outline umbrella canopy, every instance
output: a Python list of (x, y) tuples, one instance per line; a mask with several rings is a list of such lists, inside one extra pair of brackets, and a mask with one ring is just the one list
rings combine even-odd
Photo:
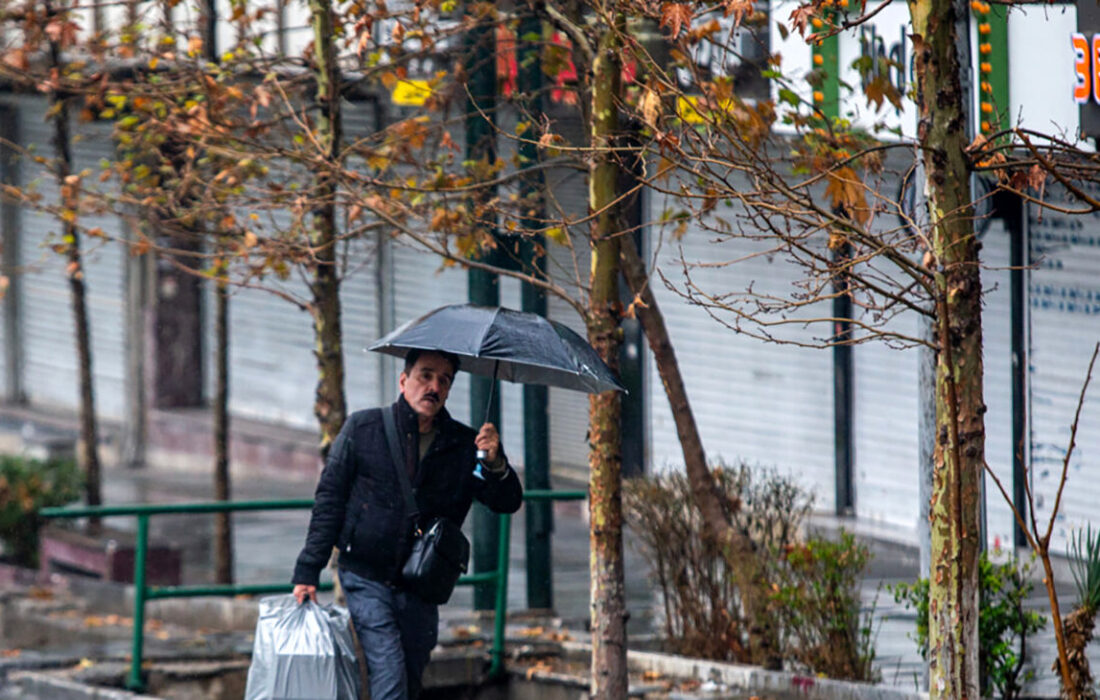
[(625, 388), (587, 342), (571, 329), (536, 314), (503, 308), (463, 304), (441, 307), (403, 325), (372, 345), (370, 350), (403, 357), (412, 349), (446, 351), (461, 357), (461, 369), (478, 375), (491, 376), (519, 383), (542, 384), (592, 393)]

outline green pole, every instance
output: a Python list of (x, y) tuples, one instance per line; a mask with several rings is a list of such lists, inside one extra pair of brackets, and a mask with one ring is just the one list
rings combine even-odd
[(503, 657), (505, 637), (505, 628), (507, 608), (507, 597), (509, 565), (511, 517), (507, 514), (500, 514), (498, 518), (500, 535), (498, 540), (497, 559), (497, 579), (495, 607), (493, 644), (491, 654), (490, 679), (499, 676), (503, 671)]
[(814, 69), (812, 82), (814, 89), (814, 103), (829, 120), (835, 119), (839, 115), (840, 87), (839, 73), (840, 69), (839, 56), (839, 40), (837, 36), (830, 36), (815, 42), (811, 48), (813, 65)]
[[(474, 572), (494, 571), (496, 564), (496, 557), (494, 545), (499, 537), (499, 523), (493, 512), (480, 503), (475, 503), (473, 511), (473, 554)], [(499, 395), (492, 379), (472, 376), (470, 394), (471, 422), (475, 430), (479, 428), (482, 420), (488, 415), (488, 421), (500, 428), (500, 412)], [(492, 610), (494, 605), (494, 584), (490, 582), (483, 582), (474, 585), (473, 606), (475, 610)], [(473, 280), (471, 279), (470, 302), (494, 306), (499, 305), (499, 298), (488, 300), (483, 297), (475, 298)], [(493, 278), (491, 285), (485, 285), (496, 293), (497, 287)], [(486, 406), (491, 396), (498, 397), (494, 399), (487, 412)], [(472, 463), (468, 468), (473, 469)], [(473, 270), (470, 277), (474, 277)]]
[(979, 51), (977, 60), (978, 70), (979, 117), (977, 121), (980, 133), (989, 134), (1007, 127), (1011, 117), (1009, 97), (1007, 9), (985, 2), (973, 3), (978, 26)]
[[(552, 504), (544, 501), (526, 504), (525, 513), (527, 608), (549, 610), (553, 609), (551, 545), (553, 526)], [(519, 48), (517, 78), (521, 121), (537, 124), (544, 111), (542, 96), (543, 80), (541, 53), (542, 33), (541, 3), (535, 3), (521, 18), (518, 29)], [(541, 490), (550, 488), (548, 388), (540, 385), (525, 385), (523, 389), (524, 453), (525, 488)], [(539, 155), (534, 129), (529, 128), (520, 135), (519, 156), (524, 170), (519, 186), (524, 215), (520, 225), (524, 232), (539, 231), (545, 224), (545, 208), (542, 196), (544, 181), (541, 169), (537, 168)], [(524, 233), (521, 260), (538, 277), (544, 272), (545, 237), (540, 234)], [(523, 310), (545, 316), (548, 308), (545, 292), (525, 282), (521, 290)]]
[[(495, 136), (496, 89), (495, 24), (479, 18), (474, 27), (466, 33), (466, 42), (468, 74), (466, 110), (466, 158), (473, 162), (492, 162), (496, 159)], [(489, 510), (480, 504), (475, 504), (473, 516), (473, 556), (475, 572), (490, 571), (495, 567), (494, 545), (499, 535), (497, 520)], [(472, 377), (470, 393), (471, 424), (476, 431), (486, 417), (500, 429), (499, 399), (490, 405), (490, 397), (497, 395), (493, 380), (486, 378)], [(468, 300), (472, 303), (489, 306), (499, 306), (499, 283), (496, 274), (471, 268), (468, 277)], [(475, 610), (492, 610), (494, 603), (493, 584), (481, 583), (474, 587), (473, 605)], [(494, 193), (487, 191), (475, 196), (490, 198)], [(493, 263), (492, 256), (485, 255), (482, 260)], [(490, 224), (490, 234), (496, 236), (495, 228)], [(471, 212), (477, 208), (475, 201), (470, 204)]]
[(134, 604), (131, 661), (129, 676), (126, 683), (127, 688), (133, 691), (140, 691), (144, 689), (141, 671), (143, 655), (145, 605), (146, 599), (146, 556), (148, 545), (148, 534), (149, 516), (145, 514), (137, 515), (137, 534), (134, 571)]

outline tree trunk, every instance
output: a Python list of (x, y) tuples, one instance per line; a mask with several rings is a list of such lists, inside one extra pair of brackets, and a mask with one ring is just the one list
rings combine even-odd
[[(214, 428), (215, 454), (214, 477), (214, 496), (217, 501), (228, 501), (231, 497), (231, 483), (229, 465), (229, 424), (228, 401), (229, 382), (228, 359), (229, 344), (228, 325), (229, 314), (227, 281), (225, 273), (219, 273), (215, 289), (216, 311), (215, 324), (216, 332), (215, 369)], [(233, 584), (233, 546), (231, 513), (216, 513), (214, 538), (215, 554), (215, 582), (223, 584)]]
[(742, 602), (749, 625), (749, 652), (753, 663), (778, 670), (782, 664), (776, 632), (768, 606), (768, 590), (764, 573), (753, 543), (747, 534), (732, 527), (726, 512), (739, 508), (741, 504), (723, 504), (724, 497), (707, 464), (704, 450), (671, 340), (657, 301), (651, 290), (644, 265), (632, 241), (627, 237), (621, 245), (622, 271), (631, 291), (641, 301), (634, 306), (655, 360), (676, 426), (694, 501), (702, 517), (705, 536), (718, 544), (728, 569), (737, 579), (742, 595)]
[[(1071, 682), (1069, 685), (1075, 690), (1075, 695), (1070, 692), (1068, 688), (1063, 688), (1062, 697), (1066, 698), (1075, 697), (1081, 700), (1097, 700), (1089, 662), (1086, 652), (1093, 635), (1096, 612), (1085, 607), (1079, 607), (1064, 618), (1063, 624), (1064, 636)], [(1059, 663), (1056, 662), (1053, 669), (1057, 672)]]
[[(589, 494), (591, 557), (592, 676), (591, 697), (595, 700), (624, 700), (627, 695), (626, 642), (622, 529), (621, 458), (621, 403), (619, 393), (611, 391), (593, 395), (590, 400), (590, 489)], [(621, 168), (612, 147), (617, 134), (622, 64), (618, 37), (625, 28), (625, 17), (618, 13), (601, 37), (593, 66), (591, 139), (592, 161), (589, 177), (589, 203), (594, 216), (591, 237), (591, 296), (587, 325), (589, 341), (612, 370), (617, 370), (621, 337), (618, 283), (621, 228), (620, 205), (616, 203)]]
[(936, 371), (936, 439), (930, 520), (931, 524), (930, 619), (930, 698), (979, 698), (978, 652), (978, 559), (980, 548), (980, 486), (984, 455), (981, 332), (981, 290), (977, 242), (973, 231), (968, 166), (964, 151), (967, 145), (956, 41), (956, 4), (951, 0), (912, 0), (909, 4), (913, 27), (920, 121), (918, 130), (923, 155), (931, 229), (938, 348)]
[(313, 319), (318, 377), (315, 396), (315, 414), (319, 422), (321, 451), (324, 456), (343, 424), (346, 414), (339, 292), (340, 283), (336, 263), (336, 173), (340, 156), (341, 126), (339, 78), (335, 57), (334, 36), (334, 19), (331, 0), (310, 0), (311, 21), (314, 38), (315, 77), (317, 85), (316, 97), (319, 109), (316, 121), (316, 141), (322, 146), (324, 162), (315, 173), (314, 204), (310, 237), (313, 260), (311, 287), (312, 297), (311, 311)]
[[(54, 171), (60, 194), (62, 214), (62, 239), (68, 261), (67, 270), (76, 344), (79, 380), (80, 461), (85, 471), (85, 499), (88, 506), (101, 505), (101, 467), (98, 454), (98, 433), (94, 397), (94, 381), (91, 342), (79, 232), (75, 223), (79, 206), (79, 177), (72, 174), (72, 161), (69, 114), (67, 102), (56, 85), (47, 92), (54, 126), (53, 138), (55, 151)], [(62, 71), (61, 48), (59, 41), (49, 40), (50, 66), (60, 75)], [(47, 16), (52, 19), (57, 14), (64, 14), (47, 1), (44, 7)], [(90, 528), (98, 528), (98, 518), (89, 519)]]

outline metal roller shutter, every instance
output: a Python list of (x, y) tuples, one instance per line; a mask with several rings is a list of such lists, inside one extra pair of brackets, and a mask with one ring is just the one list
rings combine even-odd
[[(1011, 240), (1002, 220), (994, 219), (981, 237), (981, 246), (983, 301), (982, 315), (983, 333), (983, 388), (987, 411), (985, 415), (985, 460), (1008, 491), (1012, 493), (1013, 456), (1012, 433), (1012, 371), (1010, 262)], [(985, 475), (987, 547), (1012, 547), (1013, 520), (1010, 508), (990, 477)]]
[[(311, 296), (302, 269), (292, 267), (288, 279), (280, 280), (273, 274), (251, 282), (255, 287), (231, 286), (229, 302), (229, 410), (234, 415), (255, 420), (270, 421), (304, 429), (315, 429), (317, 424), (313, 414), (314, 396), (317, 374), (313, 350), (312, 318), (309, 313), (267, 290), (276, 290), (306, 303)], [(205, 368), (214, 368), (215, 306), (213, 285), (204, 286)], [(275, 231), (288, 229), (292, 223), (286, 212), (272, 212), (269, 221), (265, 213), (263, 235), (275, 235)], [(207, 397), (213, 396), (214, 372), (204, 371)]]
[[(22, 209), (13, 201), (0, 201), (0, 273), (8, 277), (8, 287), (0, 303), (2, 311), (0, 318), (0, 348), (2, 352), (3, 369), (0, 373), (0, 395), (9, 401), (20, 401), (22, 363), (20, 357), (21, 348), (11, 344), (21, 342), (20, 311), (21, 280), (16, 272), (21, 244), (19, 236), (19, 221)], [(0, 139), (13, 145), (19, 145), (19, 110), (6, 101), (0, 103)], [(17, 184), (19, 167), (14, 150), (0, 142), (0, 184)]]
[[(230, 411), (239, 416), (271, 421), (309, 430), (318, 427), (313, 410), (317, 375), (311, 315), (272, 293), (259, 289), (233, 288), (230, 299)], [(376, 244), (369, 239), (346, 243), (343, 264), (346, 275), (341, 287), (342, 321), (346, 398), (349, 411), (375, 405), (378, 395), (378, 360), (363, 349), (373, 339), (377, 305), (375, 288)], [(308, 300), (309, 288), (296, 269), (285, 283), (268, 277), (262, 284), (293, 294), (299, 299)], [(213, 286), (207, 285), (205, 290), (207, 367), (213, 367)], [(212, 394), (212, 372), (206, 372), (208, 396)]]
[[(388, 245), (385, 236), (371, 231), (363, 237), (352, 240), (343, 245), (341, 299), (346, 401), (349, 412), (378, 405), (392, 399), (382, 376), (383, 364), (381, 356), (365, 350), (383, 331), (383, 317), (380, 297), (382, 293), (381, 283), (390, 281), (381, 279), (383, 246)], [(366, 102), (345, 102), (343, 106), (344, 141), (349, 142), (370, 135), (378, 128), (374, 106)]]
[[(739, 460), (793, 474), (803, 486), (817, 493), (819, 509), (832, 507), (832, 488), (821, 488), (832, 483), (833, 463), (832, 386), (830, 353), (818, 350), (767, 343), (738, 333), (715, 321), (703, 308), (692, 305), (658, 281), (653, 285), (673, 341), (709, 461), (731, 464)], [(801, 275), (799, 269), (780, 256), (758, 255), (767, 244), (735, 236), (715, 243), (716, 234), (691, 223), (680, 241), (651, 237), (651, 248), (659, 242), (657, 264), (674, 285), (683, 285), (682, 263), (717, 263), (740, 260), (729, 266), (696, 267), (691, 273), (693, 281), (711, 294), (746, 289), (751, 283), (757, 291), (789, 294)], [(648, 385), (652, 436), (651, 462), (654, 469), (681, 468), (683, 461), (670, 410), (654, 362), (650, 362)], [(675, 207), (675, 203), (655, 196), (647, 212), (649, 221), (659, 220), (664, 207)], [(784, 337), (809, 341), (816, 331), (790, 327), (783, 331)]]
[[(853, 350), (853, 476), (856, 515), (861, 519), (912, 531), (914, 538), (919, 510), (918, 410), (920, 405), (917, 349), (896, 350), (877, 340), (855, 346)], [(900, 332), (918, 336), (916, 315), (909, 314), (890, 324)]]
[[(28, 399), (33, 403), (75, 408), (78, 404), (78, 377), (72, 316), (64, 258), (48, 248), (50, 242), (61, 230), (55, 217), (25, 209), (20, 222), (22, 236), (23, 304), (24, 379)], [(96, 406), (101, 417), (120, 418), (124, 412), (125, 333), (123, 247), (113, 241), (82, 239), (91, 338)], [(114, 159), (114, 148), (110, 124), (95, 123), (86, 124), (73, 121), (74, 172), (89, 168), (94, 176), (85, 180), (85, 187), (93, 187), (101, 158)], [(43, 120), (47, 102), (36, 98), (19, 98), (20, 131), (25, 145), (34, 147), (36, 153), (48, 158), (53, 157), (51, 124)], [(38, 165), (25, 159), (20, 170), (24, 186), (34, 180), (45, 202), (57, 202), (58, 191), (52, 176)], [(82, 226), (98, 227), (118, 238), (121, 224), (114, 216), (87, 216), (79, 220)]]
[[(261, 289), (233, 289), (230, 304), (230, 407), (233, 414), (313, 430), (318, 426), (313, 411), (317, 377), (312, 316), (285, 300)], [(370, 236), (342, 243), (340, 250), (342, 321), (346, 401), (349, 410), (375, 405), (380, 398), (378, 359), (363, 350), (377, 333), (378, 301), (378, 238)], [(354, 138), (373, 129), (373, 110), (366, 104), (344, 103), (346, 138)], [(295, 267), (286, 282), (270, 276), (261, 282), (264, 286), (284, 291), (305, 302), (311, 298), (305, 271)], [(212, 366), (213, 324), (213, 288), (205, 289), (208, 366)], [(288, 213), (274, 212), (274, 226), (285, 229), (291, 225)], [(207, 395), (212, 395), (212, 372), (207, 372)]]
[[(313, 414), (314, 396), (317, 374), (313, 352), (312, 320), (310, 314), (262, 289), (237, 288), (231, 292), (229, 307), (229, 339), (230, 411), (237, 416), (269, 421), (306, 429), (317, 428)], [(308, 287), (295, 273), (289, 280), (280, 283), (270, 279), (264, 281), (265, 285), (279, 288), (302, 299), (308, 299)], [(207, 303), (207, 324), (212, 328), (213, 304)], [(212, 349), (214, 336), (212, 330), (208, 335), (208, 357)], [(207, 298), (212, 301), (212, 287), (207, 285)]]
[[(553, 471), (587, 481), (589, 456), (589, 445), (587, 437), (589, 413), (589, 396), (585, 393), (552, 388), (549, 390), (550, 434), (550, 455)], [(548, 270), (556, 282), (576, 299), (583, 299), (582, 291), (577, 288), (578, 281), (587, 287), (590, 255), (586, 236), (587, 224), (581, 224), (582, 229), (573, 235), (574, 248), (549, 243), (549, 257)], [(587, 178), (585, 173), (573, 170), (561, 169), (548, 172), (546, 176), (546, 190), (551, 193), (550, 216), (564, 216), (571, 220), (582, 218), (587, 211)], [(548, 295), (548, 316), (578, 333), (583, 338), (587, 338), (587, 331), (583, 320), (572, 306), (556, 295)]]
[[(922, 512), (919, 496), (919, 412), (921, 401), (919, 379), (919, 349), (894, 350), (880, 342), (868, 342), (854, 347), (854, 461), (856, 514), (861, 520), (885, 525), (902, 538), (915, 541), (917, 524)], [(1011, 445), (1012, 386), (1009, 299), (1009, 237), (1001, 221), (992, 219), (982, 237), (983, 332), (986, 442), (986, 460), (1011, 489), (1012, 458)], [(1011, 523), (1007, 507), (991, 483), (987, 489), (987, 517), (989, 542), (1011, 543)], [(919, 321), (915, 314), (909, 313), (892, 321), (892, 327), (904, 334), (920, 336)]]
[[(1100, 267), (1100, 215), (1070, 216), (1047, 210), (1041, 213), (1033, 208), (1029, 214), (1030, 258), (1036, 265), (1029, 273), (1030, 340), (1029, 357), (1031, 485), (1036, 498), (1036, 518), (1042, 525), (1050, 517), (1070, 436), (1070, 428), (1093, 348), (1100, 338), (1100, 285), (1097, 281), (1097, 271)], [(1063, 551), (1073, 530), (1095, 519), (1100, 495), (1100, 417), (1100, 398), (1095, 377), (1081, 415), (1060, 512), (1051, 544), (1053, 551)], [(1045, 193), (1048, 200), (1056, 203), (1065, 198), (1052, 184)]]
[(378, 405), (386, 400), (380, 379), (381, 363), (378, 353), (370, 353), (365, 349), (378, 337), (380, 312), (378, 296), (379, 255), (377, 237), (352, 240), (345, 246), (346, 261), (341, 289), (342, 332), (344, 353), (346, 402), (349, 412)]

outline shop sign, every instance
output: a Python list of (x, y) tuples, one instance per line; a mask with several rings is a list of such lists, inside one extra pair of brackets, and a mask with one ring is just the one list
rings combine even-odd
[(1094, 0), (1079, 0), (1077, 4), (1077, 32), (1073, 33), (1070, 38), (1074, 59), (1074, 67), (1073, 98), (1079, 107), (1080, 115), (1080, 129), (1085, 135), (1094, 136), (1100, 135), (1100, 5)]

